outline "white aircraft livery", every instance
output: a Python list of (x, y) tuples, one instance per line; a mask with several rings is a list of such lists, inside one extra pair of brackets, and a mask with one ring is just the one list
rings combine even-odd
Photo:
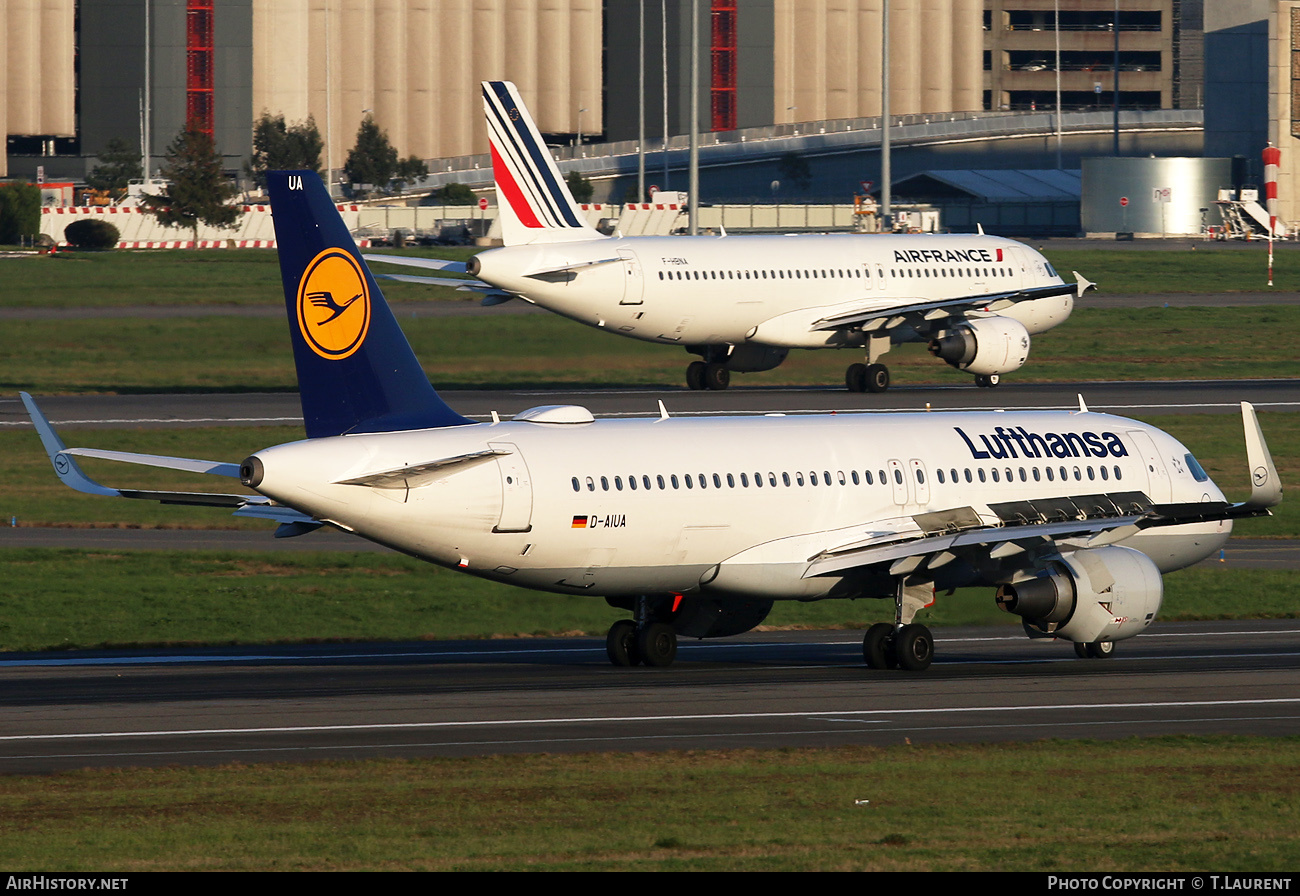
[(977, 385), (990, 386), (1027, 361), (1032, 335), (1044, 332), (1068, 319), (1076, 296), (1092, 285), (1075, 273), (1077, 284), (1065, 284), (1042, 255), (1020, 242), (982, 235), (755, 235), (712, 237), (623, 237), (603, 235), (586, 222), (512, 82), (482, 83), (504, 247), (483, 251), (465, 263), (388, 255), (367, 255), (365, 259), (473, 275), (474, 280), (396, 275), (394, 279), (448, 285), (485, 292), (487, 305), (518, 297), (585, 324), (636, 339), (681, 346), (702, 358), (688, 365), (686, 381), (692, 389), (726, 389), (731, 373), (770, 370), (782, 363), (791, 349), (848, 348), (863, 351), (867, 362), (849, 365), (845, 379), (850, 391), (885, 391), (891, 375), (880, 359), (897, 343), (925, 342), (936, 357), (975, 376)]
[[(1081, 656), (1101, 657), (1151, 624), (1163, 599), (1161, 573), (1194, 563), (1220, 550), (1235, 518), (1265, 515), (1281, 500), (1281, 486), (1252, 407), (1241, 405), (1253, 491), (1244, 503), (1229, 503), (1185, 446), (1142, 422), (1087, 411), (981, 412), (672, 418), (665, 409), (644, 419), (597, 420), (582, 406), (544, 406), (524, 411), (508, 421), (473, 422), (448, 407), (431, 386), (317, 175), (310, 172), (271, 172), (269, 179), (284, 290), (307, 438), (257, 451), (240, 464), (66, 447), (29, 395), (23, 397), (58, 475), (70, 487), (93, 494), (217, 506), (280, 523), (276, 536), (298, 536), (328, 525), (451, 569), (536, 590), (601, 598), (629, 613), (608, 631), (607, 652), (615, 665), (670, 665), (680, 636), (700, 638), (740, 634), (760, 624), (777, 600), (878, 599), (893, 611), (864, 634), (864, 660), (873, 668), (925, 669), (932, 660), (933, 637), (914, 617), (940, 590), (987, 585), (1002, 608), (1021, 617), (1027, 636), (1071, 641)], [(235, 478), (256, 494), (197, 494), (115, 489), (89, 479), (76, 459), (94, 457)]]

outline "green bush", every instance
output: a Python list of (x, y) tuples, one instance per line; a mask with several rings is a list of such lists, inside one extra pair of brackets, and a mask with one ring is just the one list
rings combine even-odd
[(64, 231), (64, 239), (71, 246), (84, 249), (110, 249), (115, 247), (120, 237), (119, 230), (112, 224), (99, 218), (82, 218), (68, 225)]
[(26, 238), (34, 237), (40, 230), (41, 194), (39, 188), (31, 184), (14, 182), (0, 185), (0, 243), (15, 244)]

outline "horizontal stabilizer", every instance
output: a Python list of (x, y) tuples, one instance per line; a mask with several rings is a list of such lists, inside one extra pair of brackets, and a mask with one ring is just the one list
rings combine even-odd
[(363, 475), (345, 480), (341, 480), (336, 484), (368, 486), (376, 488), (412, 488), (425, 485), (452, 472), (456, 469), (488, 460), (496, 456), (511, 453), (504, 450), (485, 450)]
[(376, 279), (388, 280), (425, 285), (444, 286), (467, 291), (476, 291), (488, 293), (502, 293), (500, 289), (482, 281), (462, 278), (438, 277), (431, 277), (419, 275), (395, 274), (373, 274)]
[(379, 254), (364, 254), (363, 258), (368, 262), (375, 262), (446, 271), (453, 273), (467, 273), (467, 263), (453, 260)]

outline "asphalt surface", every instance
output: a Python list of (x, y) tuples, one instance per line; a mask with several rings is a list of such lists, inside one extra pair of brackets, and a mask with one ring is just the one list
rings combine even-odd
[(1068, 644), (1024, 639), (1016, 627), (937, 630), (935, 664), (923, 674), (865, 669), (858, 632), (754, 633), (720, 641), (683, 643), (673, 668), (610, 667), (601, 639), (453, 642), (23, 655), (0, 656), (1, 773), (41, 773), (80, 767), (192, 765), (380, 757), (458, 756), (507, 753), (749, 748), (938, 742), (994, 742), (1052, 738), (1106, 739), (1145, 735), (1208, 734), (1300, 735), (1300, 623), (1284, 621), (1157, 624), (1104, 660), (1077, 660)]

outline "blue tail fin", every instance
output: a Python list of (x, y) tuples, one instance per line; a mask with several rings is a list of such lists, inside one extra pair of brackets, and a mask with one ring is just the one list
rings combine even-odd
[(306, 430), (309, 438), (355, 433), (389, 432), (473, 423), (447, 407), (430, 384), (318, 175), (311, 171), (269, 172), (268, 179), (283, 284)]

